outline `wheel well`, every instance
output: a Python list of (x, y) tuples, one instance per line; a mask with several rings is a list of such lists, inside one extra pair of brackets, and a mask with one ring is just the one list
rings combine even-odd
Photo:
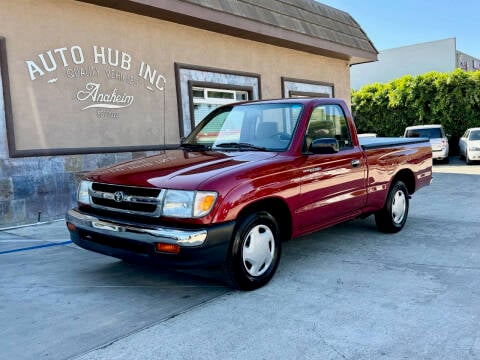
[(282, 241), (291, 239), (292, 233), (292, 220), (290, 211), (287, 204), (282, 200), (278, 198), (271, 198), (267, 199), (263, 199), (250, 204), (248, 206), (241, 210), (238, 217), (240, 218), (257, 211), (266, 211), (272, 215), (276, 220), (280, 229)]
[(402, 170), (396, 174), (392, 182), (393, 185), (396, 181), (402, 181), (406, 186), (410, 195), (414, 193), (415, 191), (415, 179), (414, 175), (412, 171), (408, 169), (404, 169)]

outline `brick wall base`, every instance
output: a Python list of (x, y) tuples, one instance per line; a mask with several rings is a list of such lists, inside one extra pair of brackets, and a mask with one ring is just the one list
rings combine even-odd
[(0, 159), (0, 228), (27, 224), (64, 218), (66, 211), (75, 205), (75, 197), (78, 181), (84, 173), (98, 168), (116, 163), (154, 154), (155, 152), (129, 152), (131, 153), (97, 154), (25, 158), (14, 158)]

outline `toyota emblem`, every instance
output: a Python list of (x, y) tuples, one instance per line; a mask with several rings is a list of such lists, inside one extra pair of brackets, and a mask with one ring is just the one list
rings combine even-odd
[(125, 195), (122, 191), (118, 191), (114, 193), (114, 198), (115, 202), (122, 202), (124, 199)]

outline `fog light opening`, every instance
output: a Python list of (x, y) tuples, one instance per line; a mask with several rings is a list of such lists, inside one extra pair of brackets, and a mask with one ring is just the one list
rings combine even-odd
[(173, 254), (178, 254), (180, 251), (180, 246), (176, 244), (160, 243), (156, 243), (155, 246), (157, 252)]

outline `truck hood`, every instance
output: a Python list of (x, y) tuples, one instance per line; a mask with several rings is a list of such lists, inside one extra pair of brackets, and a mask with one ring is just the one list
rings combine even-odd
[(274, 157), (278, 153), (253, 151), (243, 152), (194, 152), (183, 150), (168, 150), (161, 154), (122, 163), (99, 169), (88, 174), (87, 178), (92, 181), (113, 184), (133, 186), (194, 190), (206, 180), (228, 174), (253, 162), (258, 162)]

